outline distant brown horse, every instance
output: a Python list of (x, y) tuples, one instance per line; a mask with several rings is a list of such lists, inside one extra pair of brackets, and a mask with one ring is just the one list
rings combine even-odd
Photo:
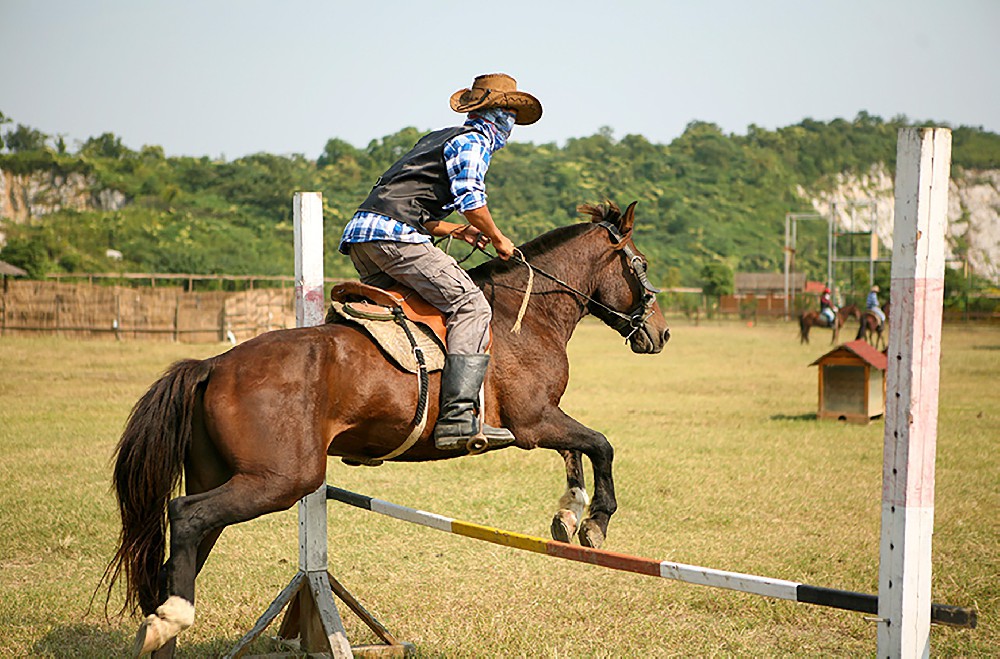
[[(140, 607), (146, 618), (136, 637), (137, 649), (171, 657), (177, 634), (194, 622), (195, 579), (224, 527), (288, 508), (325, 482), (327, 455), (376, 458), (396, 449), (410, 433), (418, 387), (413, 376), (390, 364), (366, 334), (351, 324), (326, 324), (314, 327), (269, 332), (210, 359), (178, 361), (137, 401), (118, 445), (113, 479), (123, 523), (119, 546), (105, 574), (109, 597), (114, 581), (123, 576), (126, 586), (125, 610)], [(646, 260), (632, 242), (635, 202), (623, 213), (612, 203), (580, 207), (592, 221), (558, 228), (519, 248), (537, 276), (520, 332), (510, 332), (525, 294), (528, 271), (523, 263), (495, 259), (469, 271), (490, 302), (494, 311), (492, 357), (485, 390), (486, 423), (511, 429), (519, 449), (546, 448), (560, 452), (565, 464), (567, 488), (551, 526), (554, 538), (567, 542), (577, 535), (582, 545), (600, 546), (617, 507), (612, 476), (613, 449), (605, 436), (577, 422), (558, 407), (569, 378), (566, 346), (579, 321), (590, 312), (623, 335), (634, 353), (660, 353), (670, 334), (646, 274)], [(427, 427), (416, 445), (395, 460), (422, 461), (461, 457), (466, 450), (437, 450)], [(594, 491), (587, 518), (583, 517), (587, 502), (582, 457), (585, 453), (593, 465)], [(439, 376), (432, 373), (427, 418), (436, 418)], [(164, 564), (168, 512), (171, 554)], [(172, 498), (183, 476), (187, 495)]]
[(835, 322), (831, 325), (827, 320), (825, 316), (818, 312), (812, 310), (803, 312), (799, 317), (800, 337), (800, 343), (809, 343), (809, 335), (811, 327), (820, 327), (832, 329), (831, 343), (836, 343), (839, 338), (839, 332), (848, 317), (860, 319), (860, 312), (856, 304), (848, 304), (838, 309), (835, 316)]
[(887, 320), (883, 323), (873, 312), (866, 310), (860, 320), (859, 330), (856, 339), (863, 339), (877, 349), (882, 349), (887, 347), (887, 340), (884, 335), (887, 327), (890, 308), (890, 303), (887, 303), (881, 308)]

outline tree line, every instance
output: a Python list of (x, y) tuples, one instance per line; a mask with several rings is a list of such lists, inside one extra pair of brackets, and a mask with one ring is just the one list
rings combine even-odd
[[(888, 120), (861, 111), (853, 120), (805, 121), (771, 131), (751, 124), (745, 134), (727, 134), (714, 124), (695, 120), (670, 144), (657, 144), (633, 133), (618, 139), (608, 127), (591, 136), (566, 140), (566, 144), (513, 142), (496, 154), (487, 179), (491, 211), (516, 244), (553, 228), (578, 221), (577, 205), (609, 199), (623, 206), (638, 199), (636, 242), (651, 261), (651, 277), (659, 286), (710, 286), (724, 293), (726, 274), (735, 271), (782, 271), (785, 213), (812, 211), (798, 190), (823, 190), (842, 172), (864, 173), (879, 162), (893, 170), (898, 128), (924, 124), (899, 117)], [(340, 138), (329, 138), (319, 158), (259, 153), (229, 161), (200, 157), (166, 157), (160, 145), (131, 150), (112, 132), (92, 137), (70, 150), (64, 141), (0, 115), (3, 131), (0, 170), (25, 175), (35, 172), (84, 175), (94, 191), (112, 189), (122, 192), (129, 202), (119, 211), (60, 211), (25, 223), (2, 226), (7, 241), (0, 258), (41, 278), (46, 272), (127, 271), (278, 275), (293, 271), (291, 200), (294, 191), (322, 191), (324, 204), (326, 271), (330, 276), (355, 276), (349, 260), (336, 252), (340, 232), (379, 175), (425, 132), (411, 126), (358, 148)], [(974, 127), (953, 128), (953, 167), (975, 170), (1000, 168), (1000, 135)], [(816, 235), (817, 250), (800, 250), (797, 266), (815, 280), (825, 277), (825, 237)], [(110, 261), (109, 248), (122, 253), (122, 261)], [(810, 236), (800, 234), (799, 245), (809, 244)]]

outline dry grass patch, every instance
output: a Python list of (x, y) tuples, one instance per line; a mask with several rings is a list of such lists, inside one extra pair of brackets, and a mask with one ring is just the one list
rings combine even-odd
[[(793, 325), (674, 325), (674, 337), (661, 356), (633, 356), (612, 331), (590, 321), (580, 327), (571, 347), (571, 383), (563, 407), (578, 420), (607, 434), (616, 448), (615, 474), (620, 510), (613, 518), (606, 547), (615, 551), (858, 591), (877, 592), (883, 423), (862, 427), (815, 421), (816, 371), (806, 365), (829, 348), (824, 333), (800, 347)], [(426, 657), (806, 656), (872, 655), (875, 651), (875, 627), (855, 614), (622, 573), (477, 542), (331, 503), (329, 511), (330, 569), (393, 631)], [(118, 530), (108, 461), (130, 407), (146, 388), (174, 359), (215, 354), (221, 347), (4, 338), (0, 342), (0, 593), (0, 649), (13, 656), (119, 656), (130, 644), (135, 620), (105, 622), (100, 605), (88, 611), (89, 598), (113, 549)], [(972, 631), (932, 628), (932, 648), (938, 656), (986, 656), (1000, 646), (997, 624), (1000, 557), (1000, 404), (995, 380), (1000, 369), (1000, 329), (947, 327), (944, 334), (934, 548), (934, 601), (980, 607), (980, 628)], [(549, 451), (507, 451), (449, 462), (356, 469), (331, 460), (327, 481), (340, 487), (439, 514), (544, 538), (564, 483), (561, 459)], [(292, 576), (297, 564), (296, 515), (293, 509), (226, 530), (198, 582), (198, 620), (181, 639), (181, 656), (213, 656), (224, 652), (245, 632)], [(348, 612), (344, 620), (355, 643), (374, 640)]]

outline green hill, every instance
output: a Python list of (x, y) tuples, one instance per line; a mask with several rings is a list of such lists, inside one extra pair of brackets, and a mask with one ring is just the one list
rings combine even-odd
[[(112, 133), (89, 139), (75, 153), (41, 133), (0, 116), (7, 123), (0, 167), (6, 178), (40, 176), (57, 185), (76, 174), (90, 200), (77, 210), (60, 209), (17, 222), (0, 214), (0, 229), (7, 241), (0, 258), (39, 276), (49, 271), (132, 271), (283, 275), (293, 271), (291, 201), (294, 191), (317, 190), (323, 192), (326, 224), (326, 271), (331, 276), (354, 276), (349, 260), (335, 251), (340, 232), (379, 174), (412, 145), (423, 132), (411, 127), (357, 149), (342, 139), (330, 139), (318, 160), (261, 153), (228, 162), (189, 157), (167, 158), (157, 145), (131, 151)], [(852, 121), (837, 119), (826, 123), (809, 120), (773, 131), (750, 126), (745, 135), (726, 134), (713, 124), (693, 121), (671, 144), (654, 144), (638, 134), (616, 139), (610, 129), (560, 145), (513, 142), (496, 155), (487, 178), (492, 214), (515, 242), (523, 242), (551, 228), (575, 221), (578, 204), (611, 199), (623, 206), (639, 199), (636, 243), (651, 259), (653, 281), (666, 286), (701, 286), (704, 272), (723, 270), (780, 271), (783, 262), (784, 214), (812, 210), (800, 190), (824, 190), (840, 172), (864, 172), (877, 162), (893, 168), (898, 128), (916, 123), (901, 117), (886, 121), (862, 112)], [(972, 170), (1000, 168), (1000, 136), (975, 127), (954, 128), (953, 167)], [(798, 265), (814, 278), (823, 278), (825, 254), (801, 255)], [(101, 211), (96, 200), (113, 190), (124, 203)], [(123, 260), (115, 263), (105, 254), (109, 248), (122, 252)]]

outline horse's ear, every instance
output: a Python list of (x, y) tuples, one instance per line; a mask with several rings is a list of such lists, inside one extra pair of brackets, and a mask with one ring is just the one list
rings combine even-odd
[(629, 234), (633, 228), (634, 220), (634, 211), (638, 201), (633, 201), (627, 208), (625, 212), (622, 216), (619, 225), (619, 229), (623, 236)]

